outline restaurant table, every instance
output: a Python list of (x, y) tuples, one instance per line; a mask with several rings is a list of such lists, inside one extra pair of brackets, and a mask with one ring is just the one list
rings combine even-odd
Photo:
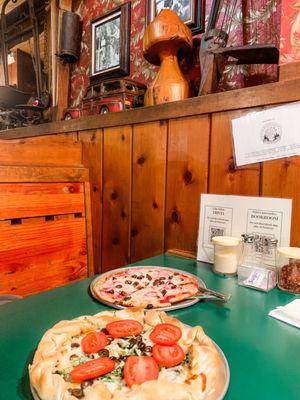
[[(170, 312), (184, 323), (191, 325), (202, 325), (206, 332), (220, 347), (227, 358), (230, 368), (230, 384), (225, 400), (261, 400), (293, 400), (300, 399), (300, 330), (268, 316), (268, 312), (276, 307), (285, 305), (297, 297), (275, 289), (266, 293), (238, 286), (236, 278), (224, 278), (211, 273), (211, 266), (194, 260), (172, 256), (167, 254), (151, 258), (132, 265), (150, 265), (174, 267), (193, 273), (203, 279), (209, 288), (232, 294), (231, 300), (225, 305), (221, 306), (214, 303), (200, 302), (190, 307)], [(45, 331), (60, 320), (69, 319), (82, 315), (91, 315), (108, 308), (92, 298), (89, 292), (89, 285), (93, 277), (85, 280), (35, 295), (4, 305), (0, 306), (0, 382), (0, 400), (32, 399), (30, 390), (27, 370), (37, 345)]]

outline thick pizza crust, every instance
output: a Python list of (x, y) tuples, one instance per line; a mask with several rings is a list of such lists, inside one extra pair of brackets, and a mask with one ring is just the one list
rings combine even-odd
[[(191, 352), (191, 381), (187, 383), (172, 382), (160, 377), (155, 381), (149, 381), (139, 385), (133, 385), (131, 389), (117, 390), (112, 394), (103, 383), (96, 383), (84, 398), (86, 400), (150, 400), (162, 398), (176, 400), (216, 400), (221, 392), (226, 380), (226, 371), (221, 357), (210, 338), (207, 337), (200, 326), (191, 328), (185, 326), (178, 320), (162, 312), (151, 310), (146, 313), (138, 308), (129, 310), (111, 311), (101, 312), (93, 316), (83, 316), (70, 321), (62, 321), (55, 325), (45, 333), (39, 344), (32, 363), (29, 368), (30, 383), (42, 400), (77, 400), (66, 390), (76, 384), (65, 381), (62, 376), (53, 373), (67, 355), (65, 348), (71, 341), (73, 336), (84, 334), (91, 331), (104, 328), (108, 322), (123, 319), (135, 319), (142, 323), (146, 328), (153, 327), (162, 322), (171, 323), (181, 327), (183, 335), (178, 343), (185, 351), (189, 348)], [(206, 378), (206, 387), (203, 392), (203, 373)]]

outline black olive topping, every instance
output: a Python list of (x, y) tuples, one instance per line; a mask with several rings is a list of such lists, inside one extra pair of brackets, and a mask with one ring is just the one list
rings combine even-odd
[(149, 304), (145, 307), (148, 309), (152, 309), (154, 307), (153, 304)]
[(125, 280), (126, 285), (127, 284), (131, 284), (133, 282), (130, 280)]
[(82, 389), (80, 388), (76, 388), (74, 389), (68, 389), (68, 392), (73, 396), (77, 398), (79, 398), (79, 399), (84, 397), (84, 393)]
[(135, 281), (133, 284), (134, 288), (135, 287), (139, 284), (139, 282)]
[(80, 347), (80, 344), (78, 343), (71, 343), (71, 348), (76, 348)]
[(113, 294), (114, 294), (114, 290), (112, 289), (110, 290), (106, 293)]
[(127, 301), (131, 299), (131, 296), (128, 296), (124, 298), (124, 301)]
[(152, 351), (152, 347), (150, 346), (146, 346), (145, 349), (146, 354), (147, 353), (151, 353)]
[(152, 279), (152, 277), (148, 274), (146, 274), (147, 279), (151, 281)]
[(106, 335), (109, 335), (109, 333), (106, 328), (102, 328), (101, 331), (103, 333)]
[(120, 284), (116, 285), (116, 288), (122, 288), (122, 286), (123, 285)]
[(109, 357), (109, 351), (107, 349), (103, 349), (99, 351), (98, 354), (100, 357)]
[(167, 293), (167, 290), (163, 289), (161, 292), (163, 296)]

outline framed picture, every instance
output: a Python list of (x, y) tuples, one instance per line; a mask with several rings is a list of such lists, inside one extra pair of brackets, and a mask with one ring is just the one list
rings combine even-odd
[(97, 81), (103, 78), (112, 77), (117, 77), (129, 75), (130, 71), (130, 3), (127, 3), (91, 21), (91, 72), (90, 79), (93, 81)]
[(179, 16), (186, 24), (191, 30), (193, 35), (204, 32), (205, 28), (205, 5), (204, 0), (146, 0), (146, 5), (147, 7), (146, 12), (147, 16), (146, 20), (147, 24), (151, 22), (159, 12), (163, 9), (170, 9), (176, 12)]

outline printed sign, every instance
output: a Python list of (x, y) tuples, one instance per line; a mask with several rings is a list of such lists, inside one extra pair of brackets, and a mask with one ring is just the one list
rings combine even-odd
[[(230, 236), (239, 237), (244, 233), (252, 234), (257, 238), (261, 237), (276, 238), (278, 241), (278, 246), (289, 246), (290, 242), (291, 213), (292, 199), (286, 199), (259, 197), (237, 196), (223, 195), (201, 194), (201, 201), (197, 259), (201, 261), (214, 263), (214, 252), (212, 240), (213, 236)], [(257, 246), (264, 241), (256, 240)], [(263, 251), (257, 247), (256, 252)]]

